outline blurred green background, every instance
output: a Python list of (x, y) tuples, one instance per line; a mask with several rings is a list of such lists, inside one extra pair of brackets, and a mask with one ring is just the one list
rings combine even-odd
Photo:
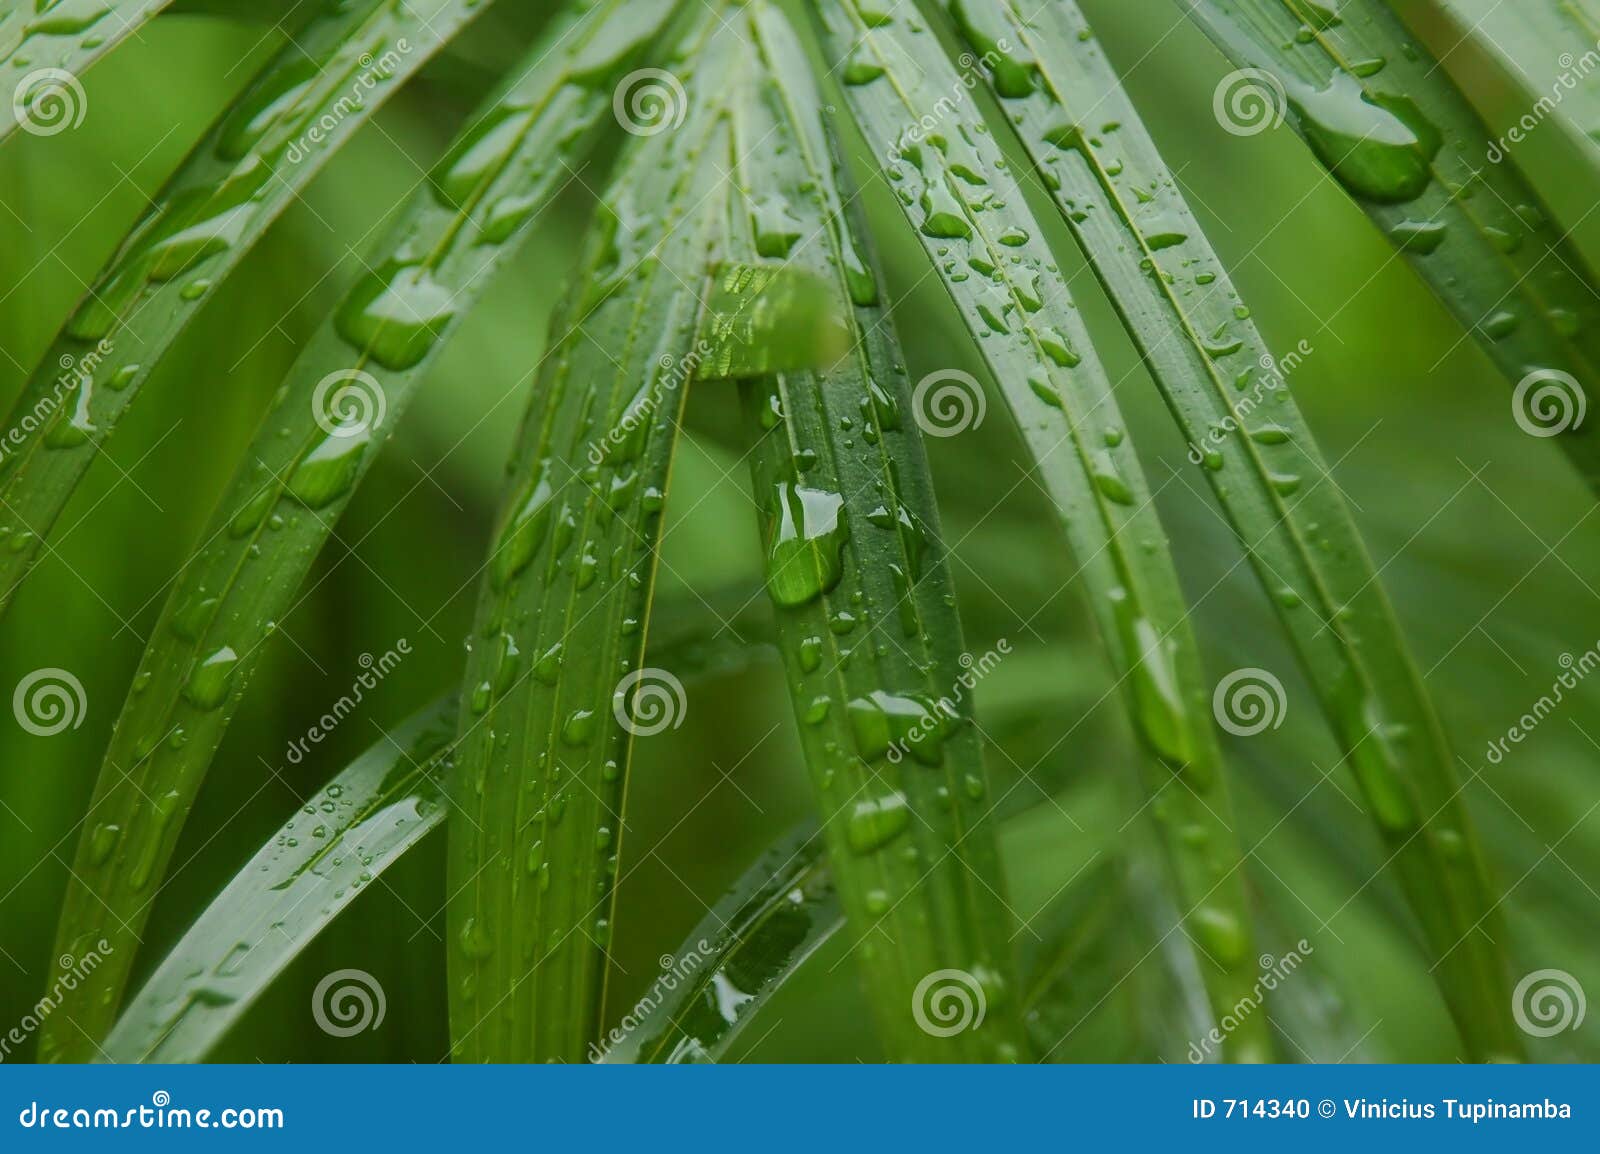
[[(1498, 766), (1483, 754), (1559, 675), (1561, 658), (1600, 644), (1600, 518), (1555, 447), (1516, 428), (1505, 382), (1287, 130), (1245, 142), (1223, 133), (1211, 116), (1211, 91), (1227, 67), (1167, 0), (1084, 0), (1087, 10), (1275, 348), (1313, 348), (1290, 382), (1354, 508), (1449, 730), (1503, 901), (1515, 975), (1554, 966), (1600, 996), (1600, 679), (1586, 684)], [(166, 591), (299, 345), (360, 271), (362, 254), (479, 97), (540, 23), (536, 6), (500, 4), (398, 96), (319, 178), (210, 303), (107, 446), (0, 630), (0, 690), (45, 664), (75, 671), (89, 700), (82, 728), (46, 739), (0, 724), (0, 1033), (21, 1019), (53, 978), (52, 935), (78, 828), (112, 723)], [(599, 171), (588, 173), (456, 337), (346, 516), (252, 685), (189, 824), (149, 931), (136, 983), (250, 853), (347, 760), (458, 679), (476, 584), (513, 430), (581, 232)], [(1230, 743), (1249, 882), (1269, 953), (1305, 937), (1314, 948), (1306, 980), (1271, 1009), (1289, 1059), (1453, 1060), (1455, 1035), (1413, 942), (1408, 915), (1344, 770), (1315, 785), (1340, 758), (1249, 570), (1090, 276), (1075, 278), (1170, 528), (1213, 678), (1245, 664), (1273, 669), (1289, 689), (1287, 722), (1273, 734)], [(1133, 742), (1074, 588), (1062, 585), (1073, 568), (995, 403), (983, 428), (931, 445), (970, 649), (980, 653), (1004, 637), (1019, 651), (980, 693), (994, 771), (1006, 789), (1027, 769), (1055, 798), (1008, 819), (1006, 845), (1015, 908), (1030, 918), (1073, 881), (1088, 886), (1117, 855), (1139, 857), (1137, 802), (1126, 783)], [(80, 130), (46, 141), (19, 134), (0, 149), (0, 398), (8, 405), (77, 297), (215, 111), (283, 41), (276, 32), (201, 15), (158, 19), (85, 77), (89, 114)], [(613, 1018), (620, 1016), (729, 881), (809, 807), (803, 764), (776, 661), (747, 674), (693, 685), (684, 728), (637, 749), (623, 857)], [(445, 1053), (443, 840), (437, 837), (369, 889), (254, 1009), (218, 1056), (238, 1060), (439, 1060)], [(757, 589), (760, 545), (727, 390), (699, 388), (669, 507), (660, 596)], [(1131, 917), (1082, 968), (1058, 1060), (1155, 1058), (1137, 1025), (1172, 974)], [(870, 1060), (877, 1056), (842, 941), (810, 962), (743, 1043), (754, 1060)], [(870, 189), (914, 378), (936, 368), (979, 370), (877, 185)], [(318, 977), (342, 965), (372, 971), (390, 995), (384, 1028), (348, 1040), (324, 1036), (304, 1010)], [(285, 750), (352, 683), (361, 653), (382, 654), (404, 636), (414, 651), (350, 720), (297, 766)], [(1524, 157), (1593, 267), (1600, 252), (1600, 221), (1557, 150), (1531, 146)], [(1600, 1058), (1600, 1010), (1579, 1029), (1530, 1044), (1540, 1060)], [(1483, 76), (1491, 117), (1518, 115), (1517, 94)], [(1041, 801), (1039, 785), (1021, 783), (1014, 801)]]

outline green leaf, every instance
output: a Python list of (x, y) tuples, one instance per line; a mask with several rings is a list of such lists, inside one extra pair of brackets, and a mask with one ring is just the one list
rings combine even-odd
[[(885, 1048), (893, 1060), (1013, 1060), (1021, 1054), (1010, 941), (1013, 925), (998, 855), (994, 807), (967, 693), (961, 625), (942, 543), (932, 481), (914, 421), (900, 352), (858, 230), (842, 206), (854, 196), (841, 185), (816, 89), (794, 31), (772, 5), (755, 4), (746, 26), (766, 80), (739, 101), (735, 153), (740, 160), (734, 243), (749, 257), (778, 258), (827, 285), (839, 311), (851, 317), (846, 356), (817, 373), (784, 373), (752, 382), (741, 391), (755, 449), (750, 453), (755, 502), (762, 512), (768, 591), (777, 608), (779, 641), (839, 891)], [(955, 974), (985, 1009), (970, 1029), (937, 1033), (924, 1028), (931, 976)]]
[[(381, 874), (444, 822), (445, 806), (438, 782), (447, 775), (459, 707), (453, 698), (444, 698), (409, 719), (352, 763), (262, 846), (200, 915), (123, 1012), (102, 1048), (110, 1061), (200, 1062), (294, 959)], [(666, 608), (672, 628), (655, 628), (648, 660), (676, 670), (687, 684), (743, 672), (765, 659), (771, 647), (737, 641), (722, 625), (730, 616), (697, 603)], [(797, 861), (814, 860), (819, 854), (796, 845)], [(754, 634), (760, 626), (743, 614), (737, 624)], [(751, 600), (741, 592), (739, 607)]]
[(641, 666), (661, 518), (686, 387), (704, 354), (696, 339), (711, 271), (706, 256), (722, 230), (730, 192), (718, 166), (729, 157), (731, 131), (725, 99), (740, 68), (741, 45), (726, 31), (705, 43), (719, 12), (698, 6), (690, 42), (669, 65), (678, 75), (658, 81), (669, 115), (631, 145), (606, 193), (567, 315), (559, 318), (520, 438), (479, 604), (465, 684), (454, 813), (450, 823), (448, 937), (453, 1052), (456, 1060), (582, 1060), (598, 1032), (626, 773), (633, 732), (652, 732), (682, 718), (681, 684), (671, 672)]
[(438, 783), (447, 770), (457, 704), (447, 697), (416, 715), (357, 758), (261, 847), (169, 952), (117, 1022), (99, 1053), (111, 1062), (199, 1062), (306, 946), (378, 877), (444, 820), (445, 804)]
[(47, 1056), (79, 1054), (109, 1026), (145, 919), (192, 801), (275, 625), (293, 608), (300, 583), (438, 350), (567, 179), (567, 170), (591, 150), (611, 116), (610, 84), (664, 25), (675, 0), (608, 1), (569, 8), (448, 151), (371, 265), (379, 271), (355, 286), (298, 360), (204, 536), (205, 544), (179, 577), (145, 653), (111, 742), (80, 842), (59, 930), (62, 943), (106, 937), (123, 945), (44, 1031)]
[(770, 997), (814, 952), (845, 925), (815, 828), (808, 823), (779, 841), (741, 875), (671, 956), (662, 958), (664, 972), (590, 1054), (591, 1060), (609, 1063), (689, 1063), (721, 1060)]
[(476, 0), (360, 0), (328, 8), (302, 28), (207, 133), (161, 191), (53, 342), (6, 419), (0, 441), (0, 613), (34, 565), (50, 530), (120, 417), (219, 283), (229, 276), (272, 223), (364, 122), (484, 6)]
[(52, 136), (77, 126), (90, 112), (81, 81), (82, 74), (96, 61), (167, 6), (170, 0), (108, 0), (102, 3), (77, 5), (64, 12), (48, 11), (56, 6), (10, 0), (0, 12), (0, 65), (7, 65), (7, 99), (0, 100), (0, 143), (19, 127), (35, 135)]
[[(849, 105), (1007, 402), (1033, 459), (1039, 482), (1056, 506), (1145, 753), (1140, 766), (1177, 879), (1186, 930), (1198, 950), (1216, 1016), (1226, 1014), (1253, 983), (1251, 935), (1239, 870), (1243, 855), (1231, 824), (1221, 756), (1210, 721), (1211, 700), (1169, 549), (1106, 375), (1091, 347), (1062, 277), (1021, 194), (996, 185), (1008, 163), (968, 102), (949, 97), (968, 86), (918, 18), (859, 0), (835, 0), (822, 6), (832, 58), (841, 61)], [(1232, 1057), (1259, 1060), (1270, 1053), (1263, 1024), (1248, 1022), (1230, 1038)], [(960, 396), (968, 423), (982, 398), (974, 389)], [(925, 136), (921, 124), (935, 109), (944, 119)], [(915, 414), (925, 421), (939, 417), (936, 409)]]
[[(1205, 475), (1297, 651), (1427, 934), (1440, 981), (1472, 1058), (1519, 1055), (1500, 926), (1450, 750), (1361, 537), (1284, 379), (1312, 349), (1303, 344), (1284, 357), (1274, 357), (1075, 4), (1062, 0), (1037, 13), (1021, 0), (1001, 0), (988, 8), (990, 25), (968, 19), (969, 4), (948, 3), (976, 55), (1001, 36), (1013, 50), (984, 57), (994, 87), (1038, 171), (1139, 350), (1191, 446), (1189, 456)], [(1253, 669), (1240, 685), (1270, 686), (1271, 671)], [(1004, 85), (1008, 67), (1030, 80)]]
[(1509, 417), (1531, 435), (1556, 439), (1589, 485), (1600, 488), (1600, 440), (1594, 419), (1583, 419), (1600, 373), (1600, 300), (1571, 247), (1549, 221), (1536, 192), (1498, 146), (1446, 73), (1379, 0), (1344, 0), (1334, 18), (1309, 20), (1307, 0), (1195, 0), (1186, 10), (1240, 68), (1219, 85), (1216, 106), (1224, 126), (1242, 134), (1260, 131), (1284, 114), (1328, 171), (1353, 197), (1516, 388)]
[[(1529, 103), (1524, 112), (1531, 118), (1532, 129), (1518, 123), (1524, 138), (1551, 116), (1561, 125), (1574, 150), (1593, 168), (1600, 162), (1600, 78), (1595, 77), (1597, 45), (1600, 41), (1600, 5), (1593, 0), (1536, 0), (1511, 6), (1488, 0), (1388, 0), (1389, 5), (1420, 37), (1424, 25), (1443, 24), (1454, 50), (1442, 58), (1456, 75), (1457, 52), (1470, 59), (1461, 42), (1469, 39), (1487, 53), (1509, 83), (1521, 89)], [(1501, 148), (1521, 142), (1507, 137)]]

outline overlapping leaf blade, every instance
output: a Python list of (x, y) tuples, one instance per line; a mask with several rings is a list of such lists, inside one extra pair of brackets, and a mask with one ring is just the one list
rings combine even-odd
[[(1210, 699), (1168, 547), (1102, 367), (1093, 352), (1058, 268), (1038, 238), (1041, 232), (1017, 189), (1001, 187), (1007, 164), (985, 126), (976, 122), (961, 76), (917, 16), (854, 0), (834, 0), (820, 6), (832, 57), (840, 61), (850, 107), (989, 366), (1034, 459), (1039, 481), (1056, 506), (1147, 756), (1141, 767), (1177, 878), (1185, 927), (1200, 952), (1214, 1011), (1220, 1019), (1251, 987), (1253, 956), (1241, 878), (1242, 853), (1231, 825), (1221, 757), (1210, 722)], [(1261, 1059), (1269, 1053), (1263, 1026), (1247, 1022), (1230, 1040), (1234, 1058)], [(924, 133), (923, 116), (937, 118), (937, 128)]]
[[(780, 644), (839, 892), (886, 1051), (897, 1060), (989, 1060), (1018, 1057), (1021, 1039), (1015, 1008), (1010, 914), (998, 858), (993, 807), (969, 700), (962, 688), (962, 631), (942, 544), (933, 487), (914, 421), (903, 365), (855, 219), (848, 216), (810, 67), (784, 17), (766, 3), (749, 9), (748, 36), (757, 49), (763, 82), (739, 104), (737, 152), (742, 199), (733, 230), (744, 259), (784, 262), (830, 283), (837, 312), (852, 317), (843, 357), (819, 350), (825, 370), (777, 374), (748, 384), (741, 390), (751, 437), (755, 502), (762, 511), (768, 591), (777, 608)], [(987, 1010), (975, 1028), (938, 1036), (919, 1025), (936, 995), (929, 976), (952, 973), (979, 988)]]
[(16, 78), (14, 86), (8, 81), (9, 99), (0, 100), (0, 143), (19, 127), (39, 135), (54, 135), (81, 123), (89, 111), (80, 78), (86, 69), (166, 7), (172, 0), (69, 0), (67, 4), (43, 5), (20, 0), (12, 0), (0, 7), (0, 66)]
[[(548, 357), (523, 426), (479, 605), (464, 691), (455, 811), (450, 821), (448, 940), (453, 1053), (457, 1060), (582, 1060), (598, 1033), (626, 774), (632, 737), (656, 693), (671, 697), (676, 681), (641, 665), (664, 501), (682, 404), (699, 357), (696, 342), (713, 249), (725, 227), (729, 189), (719, 170), (732, 145), (725, 98), (743, 64), (731, 32), (705, 40), (720, 12), (707, 5), (672, 67), (687, 99), (659, 130), (630, 145), (606, 194), (566, 316), (558, 317)], [(675, 713), (682, 701), (656, 701)]]
[(689, 1063), (721, 1060), (770, 997), (812, 953), (843, 927), (844, 919), (815, 828), (810, 823), (775, 844), (729, 888), (675, 952), (663, 960), (664, 973), (656, 978), (636, 1006), (593, 1052), (594, 1060), (612, 1063)]
[(109, 1026), (143, 924), (186, 815), (274, 626), (294, 608), (299, 585), (440, 347), (560, 188), (599, 138), (611, 115), (611, 84), (666, 23), (676, 0), (606, 1), (571, 6), (451, 148), (403, 216), (371, 275), (351, 290), (338, 315), (318, 332), (295, 366), (206, 534), (201, 550), (180, 575), (143, 658), (109, 748), (79, 845), (59, 931), (65, 949), (85, 936), (115, 938), (124, 945), (45, 1032), (47, 1055), (78, 1053)]
[(1285, 382), (1285, 374), (1313, 350), (1301, 343), (1281, 365), (1263, 338), (1074, 2), (1062, 0), (1037, 13), (1018, 0), (1002, 0), (986, 9), (990, 23), (975, 20), (972, 5), (949, 0), (960, 30), (986, 62), (992, 85), (1056, 203), (1142, 354), (1217, 497), (1298, 652), (1426, 930), (1445, 994), (1471, 1054), (1479, 1059), (1520, 1053), (1494, 906), (1448, 745), (1356, 527)]
[(53, 525), (117, 421), (210, 295), (319, 170), (394, 92), (484, 7), (477, 0), (363, 0), (327, 8), (297, 34), (213, 126), (165, 186), (52, 343), (5, 421), (0, 458), (0, 613), (34, 564)]
[(101, 1056), (112, 1062), (199, 1062), (301, 951), (381, 874), (444, 820), (445, 804), (440, 789), (454, 735), (456, 703), (448, 697), (423, 710), (366, 751), (303, 807), (246, 863), (170, 952), (129, 1005), (104, 1043)]
[[(1245, 112), (1284, 113), (1312, 150), (1516, 387), (1509, 416), (1533, 435), (1553, 437), (1591, 487), (1600, 487), (1600, 440), (1594, 419), (1583, 419), (1600, 373), (1600, 300), (1571, 247), (1549, 221), (1536, 192), (1497, 146), (1472, 108), (1439, 66), (1379, 0), (1345, 0), (1336, 11), (1304, 0), (1186, 0), (1186, 10), (1242, 70), (1225, 79), (1216, 106)], [(1243, 131), (1258, 131), (1261, 121), (1226, 112)]]

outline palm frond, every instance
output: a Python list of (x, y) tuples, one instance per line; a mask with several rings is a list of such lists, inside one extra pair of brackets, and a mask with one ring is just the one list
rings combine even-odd
[[(997, 35), (1014, 47), (1008, 55), (990, 54), (989, 76), (1038, 172), (1144, 358), (1263, 586), (1293, 643), (1425, 927), (1443, 988), (1471, 1053), (1482, 1058), (1520, 1053), (1500, 932), (1492, 928), (1495, 905), (1449, 747), (1362, 539), (1284, 379), (1311, 350), (1275, 357), (1199, 224), (1074, 2), (1062, 0), (1034, 16), (1016, 0), (1000, 0), (993, 13), (998, 29), (957, 21), (975, 54), (989, 53)], [(1006, 68), (1030, 64), (1037, 81), (1005, 83)]]
[[(1600, 361), (1600, 300), (1571, 247), (1549, 220), (1537, 193), (1511, 164), (1447, 74), (1379, 0), (1346, 0), (1335, 19), (1317, 18), (1307, 0), (1185, 0), (1187, 11), (1241, 70), (1226, 78), (1217, 105), (1287, 118), (1335, 180), (1351, 195), (1514, 386), (1512, 414), (1523, 427), (1556, 440), (1590, 487), (1600, 487), (1600, 439), (1583, 416)], [(1258, 121), (1233, 115), (1241, 131), (1258, 131)]]
[[(1170, 552), (1105, 372), (1089, 342), (1066, 285), (1019, 190), (1004, 185), (1008, 163), (969, 105), (947, 96), (966, 87), (939, 45), (910, 13), (886, 14), (855, 0), (837, 0), (821, 7), (832, 58), (841, 61), (848, 103), (984, 358), (1026, 442), (1040, 483), (1055, 504), (1136, 728), (1148, 751), (1140, 766), (1149, 797), (1156, 804), (1183, 900), (1184, 925), (1205, 958), (1206, 981), (1219, 1019), (1248, 990), (1253, 953), (1239, 869), (1243, 856), (1231, 824), (1220, 751), (1209, 719), (1210, 700)], [(1260, 1024), (1248, 1024), (1229, 1039), (1239, 1058), (1264, 1058), (1267, 1038)], [(947, 122), (923, 138), (920, 119), (933, 108), (947, 111)], [(968, 396), (968, 421), (978, 397)]]
[(456, 1060), (582, 1060), (597, 1035), (627, 768), (631, 748), (633, 704), (681, 686), (641, 665), (661, 517), (688, 379), (694, 372), (707, 253), (725, 227), (728, 192), (712, 161), (727, 157), (731, 136), (726, 101), (740, 70), (731, 33), (706, 39), (719, 11), (706, 7), (677, 58), (685, 69), (684, 123), (675, 131), (643, 136), (630, 146), (606, 194), (582, 268), (525, 418), (480, 599), (466, 678), (449, 860), (451, 1029)]
[(573, 5), (473, 119), (400, 218), (369, 276), (356, 285), (298, 360), (209, 527), (200, 550), (181, 573), (152, 635), (108, 750), (79, 847), (58, 936), (64, 944), (103, 937), (121, 946), (47, 1037), (72, 1054), (109, 1025), (143, 925), (187, 813), (276, 624), (292, 609), (312, 563), (457, 321), (468, 312), (582, 159), (596, 143), (611, 106), (607, 87), (673, 11), (672, 0), (655, 0), (649, 9), (609, 0), (599, 6)]
[(268, 840), (192, 925), (129, 1004), (98, 1053), (110, 1062), (199, 1062), (301, 951), (381, 874), (444, 820), (446, 802), (440, 790), (454, 733), (456, 702), (446, 697), (402, 724), (354, 761)]
[(381, 0), (325, 8), (280, 51), (194, 148), (96, 279), (30, 378), (5, 423), (8, 431), (0, 472), (0, 613), (35, 564), (53, 526), (108, 436), (158, 364), (202, 310), (209, 297), (316, 174), (391, 95), (483, 8), (476, 0), (424, 0), (398, 5)]

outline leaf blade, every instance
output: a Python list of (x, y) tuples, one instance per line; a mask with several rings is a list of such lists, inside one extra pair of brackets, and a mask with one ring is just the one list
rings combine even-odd
[[(945, 95), (965, 86), (953, 66), (911, 16), (870, 11), (858, 0), (834, 0), (820, 9), (831, 58), (856, 64), (846, 72), (866, 82), (846, 85), (846, 100), (984, 358), (1024, 437), (1043, 485), (1056, 506), (1136, 731), (1146, 748), (1139, 768), (1149, 796), (1163, 798), (1165, 845), (1183, 897), (1185, 928), (1211, 959), (1203, 962), (1214, 1013), (1221, 1019), (1247, 992), (1252, 981), (1249, 919), (1238, 871), (1244, 858), (1229, 820), (1221, 755), (1209, 721), (1210, 701), (1172, 560), (1104, 371), (1094, 355), (1066, 288), (1019, 193), (985, 187), (1007, 164), (985, 129), (970, 127), (961, 106)], [(1230, 1039), (1236, 1057), (1260, 1059), (1270, 1051), (1264, 1027), (1247, 1021)], [(948, 108), (952, 126), (935, 139), (910, 130), (930, 108)], [(952, 259), (968, 244), (969, 262)]]
[[(146, 918), (189, 808), (276, 623), (294, 607), (300, 584), (381, 447), (382, 431), (393, 426), (457, 323), (528, 234), (530, 222), (558, 191), (563, 164), (588, 154), (612, 109), (604, 78), (620, 72), (666, 19), (673, 0), (653, 0), (622, 15), (622, 0), (573, 6), (532, 49), (529, 66), (492, 96), (397, 224), (377, 274), (427, 290), (421, 301), (447, 300), (448, 312), (392, 341), (395, 329), (377, 325), (353, 345), (334, 319), (326, 323), (291, 369), (288, 382), (207, 529), (204, 546), (179, 577), (145, 652), (107, 753), (79, 846), (57, 936), (64, 942), (104, 935), (124, 942), (89, 990), (74, 997), (44, 1035), (47, 1053), (78, 1053), (108, 1027), (135, 951), (129, 943)], [(374, 346), (386, 340), (394, 369), (379, 362)], [(365, 281), (352, 288), (346, 303), (367, 300)], [(429, 343), (416, 355), (418, 333)]]
[[(1519, 1032), (1510, 1018), (1511, 992), (1483, 859), (1443, 730), (1354, 521), (1316, 446), (1275, 358), (1116, 76), (1097, 47), (1077, 4), (1062, 0), (1033, 16), (1015, 0), (1000, 0), (995, 11), (1019, 57), (1032, 57), (1038, 89), (1000, 96), (1037, 170), (1146, 362), (1241, 544), (1311, 680), (1439, 962), (1441, 988), (1474, 1058), (1520, 1054)], [(1061, 132), (1090, 111), (1117, 129), (1095, 137)], [(1388, 735), (1398, 729), (1411, 735), (1403, 744)], [(965, 28), (974, 51), (985, 49)], [(1291, 357), (1311, 354), (1302, 344)]]

